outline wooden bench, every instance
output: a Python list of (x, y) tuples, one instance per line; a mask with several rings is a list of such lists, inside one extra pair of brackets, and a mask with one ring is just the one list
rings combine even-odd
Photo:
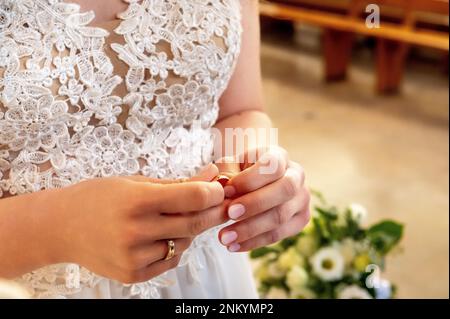
[[(397, 92), (400, 86), (405, 65), (407, 55), (411, 46), (420, 46), (432, 48), (448, 53), (449, 49), (448, 19), (449, 15), (449, 0), (272, 0), (270, 1), (261, 1), (260, 7), (261, 15), (279, 19), (289, 20), (318, 26), (324, 29), (323, 38), (323, 44), (325, 68), (325, 77), (327, 81), (341, 80), (346, 78), (355, 35), (373, 37), (377, 39), (376, 56), (377, 82), (377, 90), (381, 93), (390, 93)], [(379, 28), (369, 28), (366, 23), (366, 9), (369, 4), (376, 4), (380, 7), (381, 23)]]

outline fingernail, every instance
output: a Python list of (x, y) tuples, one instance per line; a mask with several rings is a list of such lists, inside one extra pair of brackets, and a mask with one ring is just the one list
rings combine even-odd
[(229, 207), (228, 212), (229, 218), (236, 220), (240, 218), (245, 212), (245, 207), (241, 204), (236, 204)]
[(224, 189), (225, 195), (228, 199), (229, 198), (233, 197), (236, 193), (236, 191), (234, 187), (232, 186), (225, 186)]
[(240, 250), (241, 246), (239, 244), (235, 243), (231, 245), (228, 248), (229, 251), (232, 252), (238, 252)]
[(221, 239), (222, 244), (226, 246), (231, 244), (232, 243), (238, 238), (238, 234), (234, 231), (229, 231), (222, 234)]

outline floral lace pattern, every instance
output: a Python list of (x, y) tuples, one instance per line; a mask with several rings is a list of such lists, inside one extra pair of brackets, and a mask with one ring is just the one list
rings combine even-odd
[[(120, 43), (106, 43), (110, 32), (90, 25), (95, 17), (94, 12), (81, 12), (78, 5), (61, 0), (0, 0), (0, 198), (5, 195), (18, 195), (46, 189), (65, 187), (89, 178), (138, 174), (158, 178), (182, 178), (191, 176), (211, 159), (212, 145), (210, 129), (218, 118), (218, 102), (229, 81), (240, 50), (240, 6), (238, 0), (122, 0), (128, 3), (128, 9), (117, 16), (122, 21), (113, 32), (124, 40)], [(36, 297), (74, 294), (97, 283), (101, 278), (76, 264), (48, 266), (24, 276), (20, 280), (31, 289)], [(157, 289), (165, 284), (158, 278), (150, 282), (127, 287), (129, 294), (145, 298), (158, 296)], [(108, 45), (127, 68), (126, 76), (115, 75), (114, 66), (104, 48)], [(192, 266), (196, 251), (200, 251), (205, 239), (200, 238), (187, 253), (183, 265)], [(120, 86), (126, 88), (126, 95), (118, 94)]]

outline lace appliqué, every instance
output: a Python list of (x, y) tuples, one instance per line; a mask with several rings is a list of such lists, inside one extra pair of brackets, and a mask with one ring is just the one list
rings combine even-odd
[[(114, 31), (124, 39), (123, 43), (110, 43), (113, 52), (129, 67), (124, 77), (115, 74), (113, 64), (104, 49), (110, 32), (90, 25), (95, 16), (93, 12), (80, 12), (79, 6), (62, 0), (0, 0), (0, 138), (0, 195), (18, 195), (46, 189), (65, 187), (83, 180), (98, 177), (140, 174), (157, 178), (181, 178), (190, 177), (211, 160), (212, 142), (210, 131), (218, 116), (218, 102), (229, 81), (239, 53), (241, 30), (239, 0), (123, 0), (129, 4), (127, 10), (119, 15), (121, 22)], [(85, 287), (94, 287), (102, 278), (77, 265), (65, 264), (45, 267), (24, 276), (19, 280), (30, 289), (35, 297), (63, 296), (78, 293)], [(214, 230), (198, 238), (183, 259), (182, 265), (188, 267), (193, 278), (202, 266), (196, 260), (196, 254), (202, 253)], [(124, 287), (128, 295), (146, 298), (157, 298), (159, 289), (168, 283), (161, 277), (146, 283)], [(124, 97), (116, 93), (120, 86), (125, 86), (127, 92)]]

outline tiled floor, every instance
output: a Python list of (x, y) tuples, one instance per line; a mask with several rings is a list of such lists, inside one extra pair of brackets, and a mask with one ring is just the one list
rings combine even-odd
[(267, 108), (280, 132), (281, 143), (291, 152), (292, 157), (302, 163), (306, 169), (310, 186), (323, 192), (330, 201), (344, 205), (350, 202), (363, 203), (370, 211), (370, 223), (383, 218), (394, 218), (406, 224), (406, 233), (402, 246), (402, 250), (388, 260), (387, 277), (399, 285), (399, 297), (430, 298), (449, 298), (449, 181), (448, 80), (437, 69), (419, 66), (409, 67), (402, 96), (380, 97), (373, 93), (373, 74), (369, 56), (363, 54), (356, 57), (356, 66), (352, 68), (349, 82), (330, 85), (324, 85), (321, 79), (322, 65), (318, 53), (308, 53), (297, 46), (264, 41), (262, 58)]

